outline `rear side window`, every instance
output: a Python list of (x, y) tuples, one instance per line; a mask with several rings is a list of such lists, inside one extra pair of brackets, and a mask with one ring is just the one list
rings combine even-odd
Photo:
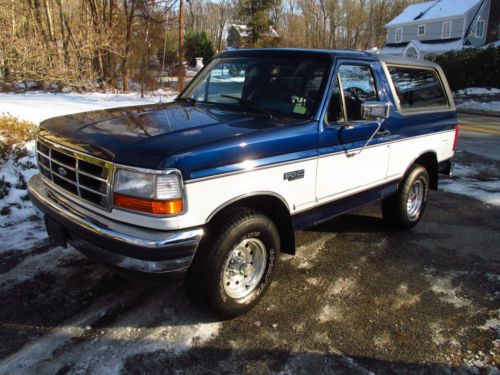
[(416, 110), (439, 106), (448, 106), (448, 102), (442, 86), (436, 71), (429, 69), (423, 69), (417, 68), (388, 66), (388, 68), (395, 88), (396, 94), (399, 100), (400, 107), (402, 111), (409, 110)]

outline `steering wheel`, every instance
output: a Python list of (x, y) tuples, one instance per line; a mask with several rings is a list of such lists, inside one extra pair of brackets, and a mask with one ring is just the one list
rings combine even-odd
[(345, 88), (344, 92), (349, 94), (350, 97), (359, 103), (368, 100), (370, 97), (370, 93), (358, 87), (352, 86), (353, 87)]

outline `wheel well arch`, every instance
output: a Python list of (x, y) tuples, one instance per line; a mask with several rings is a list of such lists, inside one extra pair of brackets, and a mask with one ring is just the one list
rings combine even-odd
[(433, 191), (438, 189), (438, 174), (439, 168), (438, 163), (437, 156), (435, 152), (430, 150), (423, 153), (411, 163), (408, 169), (413, 165), (416, 164), (422, 165), (427, 171), (429, 175), (430, 183), (430, 187)]
[(206, 221), (209, 225), (228, 212), (236, 208), (252, 208), (261, 212), (272, 220), (275, 224), (279, 232), (282, 252), (293, 255), (295, 254), (295, 239), (292, 221), (288, 205), (284, 199), (279, 195), (271, 192), (259, 192), (248, 194), (237, 197), (227, 202), (219, 207), (210, 214)]

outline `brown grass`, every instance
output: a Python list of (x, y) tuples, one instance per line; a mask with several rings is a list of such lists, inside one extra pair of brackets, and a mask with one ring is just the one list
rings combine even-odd
[(34, 139), (37, 127), (33, 123), (26, 121), (20, 120), (10, 115), (0, 114), (0, 166), (12, 155), (16, 160), (26, 155), (26, 148), (22, 147), (23, 143)]

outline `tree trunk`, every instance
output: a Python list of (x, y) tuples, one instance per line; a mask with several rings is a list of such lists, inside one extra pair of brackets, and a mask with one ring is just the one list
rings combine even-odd
[(44, 6), (45, 13), (47, 20), (47, 24), (49, 37), (50, 41), (55, 42), (55, 36), (53, 22), (52, 17), (52, 13), (50, 9), (49, 1), (48, 0), (44, 0), (43, 4)]
[(123, 0), (123, 4), (126, 21), (125, 43), (124, 54), (122, 61), (121, 72), (123, 89), (124, 93), (129, 91), (128, 80), (128, 67), (131, 44), (132, 26), (134, 15), (135, 4), (135, 0), (131, 0), (129, 9), (128, 0)]

